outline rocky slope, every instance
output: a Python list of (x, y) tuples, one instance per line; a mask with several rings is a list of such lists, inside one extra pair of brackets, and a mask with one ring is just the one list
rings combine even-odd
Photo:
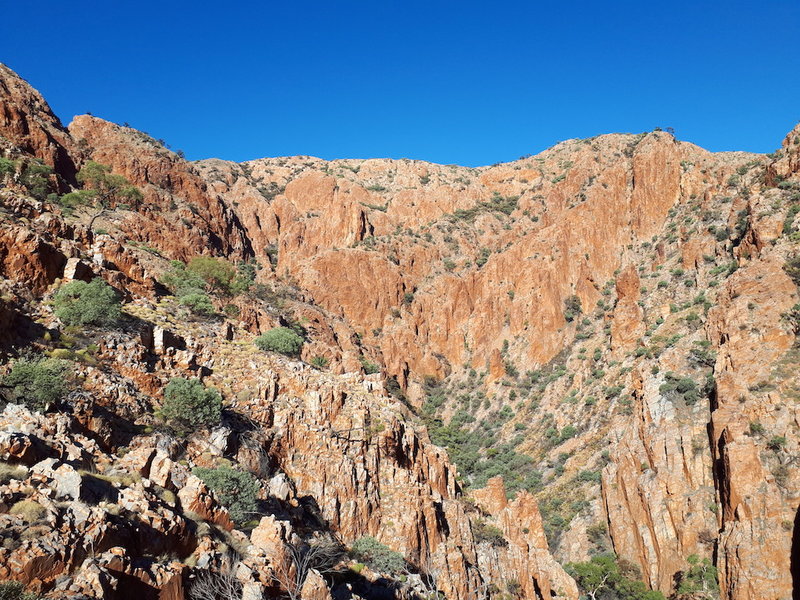
[[(285, 559), (286, 543), (313, 530), (334, 532), (346, 545), (371, 535), (405, 556), (412, 577), (392, 594), (419, 594), (434, 586), (449, 598), (578, 596), (577, 586), (560, 565), (611, 550), (651, 589), (673, 594), (691, 555), (709, 558), (718, 569), (720, 598), (790, 598), (796, 567), (798, 412), (798, 274), (790, 268), (800, 241), (800, 126), (789, 134), (776, 154), (710, 153), (661, 131), (566, 141), (534, 157), (475, 169), (405, 160), (321, 160), (309, 157), (188, 163), (145, 134), (90, 116), (79, 116), (65, 130), (38, 94), (4, 66), (0, 72), (0, 134), (4, 156), (20, 161), (37, 158), (54, 168), (50, 191), (65, 192), (88, 159), (104, 163), (142, 189), (142, 201), (108, 211), (90, 231), (84, 215), (30, 199), (19, 175), (5, 180), (0, 255), (4, 320), (0, 337), (12, 355), (27, 343), (52, 352), (63, 329), (45, 302), (64, 279), (102, 277), (125, 295), (128, 319), (123, 330), (93, 332), (96, 364), (75, 363), (82, 382), (67, 413), (38, 415), (9, 404), (0, 429), (2, 458), (32, 468), (0, 488), (6, 510), (25, 497), (47, 510), (32, 526), (17, 515), (1, 514), (13, 539), (0, 554), (0, 576), (20, 580), (54, 596), (124, 597), (131, 581), (145, 594), (182, 598), (203, 569), (223, 567), (226, 547), (239, 548), (238, 577), (251, 597), (279, 592), (270, 573)], [(239, 317), (225, 322), (186, 320), (158, 281), (172, 259), (187, 260), (201, 253), (260, 264), (257, 279), (271, 294), (233, 299)], [(228, 416), (222, 428), (177, 445), (148, 428), (170, 376), (197, 373), (226, 396)], [(265, 516), (250, 530), (233, 528), (225, 509), (190, 469), (218, 464), (230, 460), (260, 477)], [(288, 322), (303, 322), (308, 336), (301, 359), (325, 358), (324, 372), (253, 349), (252, 335)], [(379, 597), (390, 592), (377, 574), (351, 572), (347, 577), (308, 578), (307, 597)], [(113, 493), (97, 494), (94, 470), (112, 480)]]

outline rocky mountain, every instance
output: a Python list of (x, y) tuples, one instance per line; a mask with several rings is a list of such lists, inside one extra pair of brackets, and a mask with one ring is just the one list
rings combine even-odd
[[(145, 133), (84, 114), (64, 127), (39, 94), (8, 68), (0, 65), (0, 328), (6, 405), (0, 417), (0, 576), (46, 598), (544, 598), (658, 598), (789, 599), (797, 587), (800, 480), (797, 470), (800, 387), (800, 124), (772, 155), (708, 152), (662, 131), (565, 141), (538, 155), (488, 167), (470, 168), (408, 160), (322, 160), (310, 157), (260, 159), (239, 164), (215, 159), (189, 162)], [(107, 283), (120, 301), (119, 317), (104, 323), (62, 310), (77, 282)], [(172, 390), (179, 379), (219, 393), (223, 406), (212, 424), (197, 407), (182, 417), (188, 429), (169, 419)], [(34, 395), (58, 388), (60, 380), (22, 389), (20, 365), (59, 365), (66, 388), (57, 401), (36, 407)], [(264, 335), (278, 329), (297, 347), (265, 346)], [(195, 275), (203, 290), (179, 291)]]

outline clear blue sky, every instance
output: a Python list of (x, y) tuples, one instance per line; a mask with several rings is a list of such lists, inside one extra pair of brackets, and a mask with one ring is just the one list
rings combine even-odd
[(237, 161), (266, 156), (305, 154), (327, 158), (404, 157), (475, 166), (508, 160), (540, 151), (563, 139), (613, 132), (637, 132), (672, 126), (678, 137), (714, 150), (773, 151), (800, 116), (800, 1), (722, 1), (448, 2), (404, 0), (282, 2), (235, 0), (223, 3), (176, 0), (105, 1), (21, 0), (4, 4), (0, 21), (0, 59), (38, 88), (65, 123), (84, 111), (142, 129), (195, 159), (214, 156)]

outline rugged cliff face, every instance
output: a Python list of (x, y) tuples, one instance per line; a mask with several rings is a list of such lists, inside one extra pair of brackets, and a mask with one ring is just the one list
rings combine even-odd
[[(92, 331), (96, 364), (75, 363), (81, 379), (69, 412), (37, 415), (11, 404), (2, 416), (1, 457), (32, 470), (0, 487), (10, 541), (0, 555), (0, 574), (52, 593), (124, 598), (127, 581), (143, 593), (182, 598), (203, 569), (222, 569), (231, 546), (240, 554), (236, 575), (250, 597), (280, 593), (273, 572), (287, 561), (287, 545), (312, 532), (332, 532), (347, 545), (369, 535), (404, 555), (410, 575), (395, 597), (439, 590), (449, 598), (578, 598), (577, 586), (560, 565), (613, 551), (632, 577), (669, 596), (690, 579), (688, 557), (708, 558), (716, 566), (722, 599), (789, 598), (793, 591), (794, 531), (800, 495), (797, 476), (798, 322), (800, 169), (800, 125), (774, 155), (712, 154), (661, 131), (566, 141), (532, 158), (476, 169), (403, 160), (262, 159), (238, 164), (213, 159), (190, 164), (143, 133), (84, 115), (64, 129), (37, 92), (3, 66), (0, 72), (0, 128), (5, 156), (19, 162), (39, 158), (54, 169), (50, 190), (63, 193), (89, 159), (109, 166), (143, 191), (135, 206), (113, 205), (90, 230), (83, 212), (31, 200), (20, 178), (5, 177), (0, 263), (4, 289), (0, 338), (8, 349), (31, 345), (49, 352), (64, 330), (44, 300), (66, 279), (101, 277), (125, 295), (127, 320), (121, 332)], [(260, 265), (254, 280), (271, 293), (219, 300), (235, 307), (227, 322), (187, 319), (159, 282), (172, 259), (187, 261), (200, 253)], [(222, 427), (179, 444), (150, 429), (167, 380), (188, 373), (221, 390), (229, 406)], [(231, 461), (259, 477), (264, 516), (256, 526), (235, 528), (221, 500), (190, 471)], [(308, 578), (304, 597), (376, 597), (390, 593), (384, 580), (368, 569)], [(252, 335), (288, 323), (303, 323), (307, 338), (300, 358), (326, 365), (323, 370), (254, 350)], [(45, 507), (34, 540), (11, 507), (25, 497)], [(98, 477), (79, 469), (95, 470), (113, 480), (114, 493), (92, 491)]]

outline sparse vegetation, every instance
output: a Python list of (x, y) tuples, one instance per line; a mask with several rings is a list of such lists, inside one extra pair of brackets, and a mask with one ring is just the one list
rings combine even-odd
[(44, 200), (48, 198), (48, 193), (50, 190), (50, 179), (52, 175), (52, 168), (39, 159), (19, 160), (19, 181), (26, 189), (32, 197), (38, 200)]
[(798, 287), (800, 287), (800, 255), (788, 259), (784, 266), (784, 270), (787, 274)]
[(363, 356), (360, 358), (360, 362), (365, 374), (369, 375), (381, 372), (380, 371), (380, 366), (376, 363)]
[(6, 177), (15, 173), (16, 169), (16, 164), (11, 160), (0, 156), (0, 182)]
[(210, 297), (206, 294), (201, 292), (193, 292), (184, 295), (179, 298), (179, 302), (182, 306), (186, 306), (194, 314), (202, 316), (209, 316), (214, 315), (216, 311)]
[(500, 194), (495, 192), (489, 201), (481, 202), (469, 209), (458, 209), (452, 214), (452, 219), (473, 223), (479, 214), (487, 212), (495, 212), (510, 216), (512, 212), (517, 209), (519, 196), (511, 196), (505, 197)]
[(161, 281), (178, 299), (179, 303), (187, 307), (195, 314), (203, 316), (216, 314), (210, 294), (226, 297), (233, 296), (252, 290), (257, 267), (255, 263), (243, 263), (236, 267), (224, 259), (205, 256), (191, 258), (188, 264), (178, 261), (172, 261), (169, 270), (162, 276)]

